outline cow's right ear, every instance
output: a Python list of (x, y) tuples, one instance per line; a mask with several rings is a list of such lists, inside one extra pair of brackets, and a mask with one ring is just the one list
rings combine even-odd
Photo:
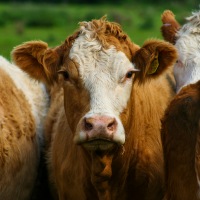
[(169, 10), (165, 10), (161, 16), (161, 18), (163, 25), (161, 27), (161, 32), (164, 39), (169, 42), (173, 44), (175, 44), (176, 40), (176, 35), (177, 31), (182, 27), (180, 25), (175, 18), (175, 16), (173, 12)]
[(31, 76), (33, 78), (37, 80), (42, 81), (48, 85), (50, 85), (55, 81), (56, 81), (58, 77), (57, 72), (59, 69), (61, 65), (63, 58), (64, 50), (62, 45), (55, 48), (48, 48), (48, 44), (44, 42), (40, 41), (32, 41), (24, 43), (22, 45), (16, 46), (13, 50), (11, 54), (13, 60), (16, 65)]

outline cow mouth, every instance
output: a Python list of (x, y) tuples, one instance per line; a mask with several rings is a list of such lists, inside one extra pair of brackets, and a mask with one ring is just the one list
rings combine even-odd
[(116, 145), (118, 145), (117, 143), (108, 139), (100, 139), (96, 138), (98, 139), (92, 139), (82, 143), (81, 144), (86, 150), (91, 151), (109, 151), (113, 149)]

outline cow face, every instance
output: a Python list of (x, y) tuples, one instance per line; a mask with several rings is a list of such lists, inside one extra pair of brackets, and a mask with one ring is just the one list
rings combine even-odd
[(136, 77), (141, 83), (147, 77), (155, 77), (160, 74), (169, 66), (173, 63), (176, 58), (176, 52), (172, 45), (164, 42), (152, 40), (148, 42), (141, 48), (131, 42), (127, 35), (123, 33), (118, 24), (110, 23), (103, 19), (81, 23), (80, 30), (66, 40), (64, 44), (54, 49), (48, 49), (46, 44), (42, 42), (29, 42), (15, 48), (13, 52), (13, 57), (16, 63), (33, 77), (44, 81), (49, 85), (56, 81), (61, 84), (64, 90), (64, 106), (67, 119), (70, 128), (74, 134), (74, 142), (83, 145), (86, 149), (94, 151), (99, 150), (108, 150), (118, 145), (123, 145), (125, 141), (125, 132), (124, 128), (128, 122), (128, 113), (122, 120), (122, 114), (125, 110), (130, 114), (128, 104), (131, 100), (134, 73), (139, 73)]
[(200, 72), (200, 53), (199, 44), (200, 42), (196, 36), (196, 34), (194, 35), (192, 34), (190, 35), (186, 34), (185, 36), (181, 29), (180, 33), (179, 31), (179, 36), (177, 40), (175, 45), (178, 51), (178, 55), (179, 55), (178, 59), (175, 65), (174, 66), (174, 74), (176, 81), (177, 85), (176, 89), (178, 93), (181, 89), (181, 88), (189, 84), (197, 82), (199, 80)]
[[(192, 16), (187, 18), (187, 22), (184, 26), (180, 27), (179, 23), (176, 20), (174, 14), (170, 11), (165, 11), (162, 16), (163, 25), (161, 28), (163, 35), (164, 38), (169, 41), (175, 44), (176, 49), (177, 47), (178, 53), (178, 59), (175, 65), (174, 66), (174, 75), (176, 80), (177, 86), (177, 91), (178, 93), (181, 89), (181, 88), (189, 84), (194, 83), (199, 80), (200, 70), (200, 55), (199, 51), (200, 51), (199, 47), (200, 39), (200, 23), (199, 19), (200, 15), (200, 12), (195, 13), (194, 12)], [(169, 38), (173, 38), (173, 40), (171, 39)]]
[[(123, 110), (126, 108), (128, 100), (130, 96), (132, 85), (133, 73), (137, 70), (127, 57), (123, 51), (117, 51), (116, 47), (112, 45), (107, 49), (97, 40), (88, 33), (87, 37), (83, 31), (74, 42), (70, 50), (68, 57), (68, 62), (62, 66), (60, 72), (63, 76), (64, 79), (65, 102), (65, 110), (67, 115), (71, 114), (75, 108), (71, 107), (73, 100), (73, 104), (77, 105), (82, 102), (80, 107), (82, 116), (77, 118), (76, 115), (73, 120), (70, 116), (66, 117), (71, 120), (70, 124), (73, 124), (74, 119), (80, 119), (78, 123), (71, 127), (76, 127), (74, 141), (79, 144), (83, 143), (85, 145), (89, 148), (95, 148), (99, 145), (101, 149), (106, 148), (113, 143), (122, 144), (125, 142), (125, 135), (123, 126), (119, 117)], [(77, 98), (72, 100), (68, 94), (74, 94)]]
[(199, 19), (200, 15), (200, 12), (196, 13), (192, 13), (194, 14), (190, 17), (186, 19), (189, 21), (178, 31), (177, 36), (177, 40), (175, 45), (178, 51), (179, 57), (177, 62), (175, 65), (174, 70), (174, 74), (176, 79), (177, 85), (177, 93), (184, 86), (185, 86), (189, 84), (197, 82), (199, 80), (200, 72), (200, 50), (199, 46), (200, 42), (200, 23)]

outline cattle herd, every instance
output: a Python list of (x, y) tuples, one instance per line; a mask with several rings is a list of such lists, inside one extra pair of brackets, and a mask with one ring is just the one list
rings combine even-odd
[(161, 30), (164, 40), (152, 39), (147, 39), (141, 47), (133, 42), (118, 23), (110, 22), (104, 17), (86, 22), (81, 22), (79, 28), (61, 44), (53, 48), (43, 41), (29, 41), (15, 47), (11, 53), (12, 63), (0, 56), (0, 200), (158, 200), (200, 200), (200, 136), (200, 120), (200, 75), (200, 12), (193, 12), (184, 25), (180, 25), (171, 11), (167, 10), (161, 15), (162, 25)]

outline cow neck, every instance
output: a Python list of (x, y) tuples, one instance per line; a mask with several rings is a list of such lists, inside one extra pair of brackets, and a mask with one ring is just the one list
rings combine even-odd
[(91, 154), (92, 160), (92, 166), (91, 171), (92, 169), (91, 179), (93, 184), (96, 189), (98, 194), (99, 200), (109, 200), (111, 199), (110, 184), (109, 184), (111, 176), (112, 176), (112, 169), (113, 153), (106, 153), (102, 155), (97, 154), (96, 152), (92, 152)]

